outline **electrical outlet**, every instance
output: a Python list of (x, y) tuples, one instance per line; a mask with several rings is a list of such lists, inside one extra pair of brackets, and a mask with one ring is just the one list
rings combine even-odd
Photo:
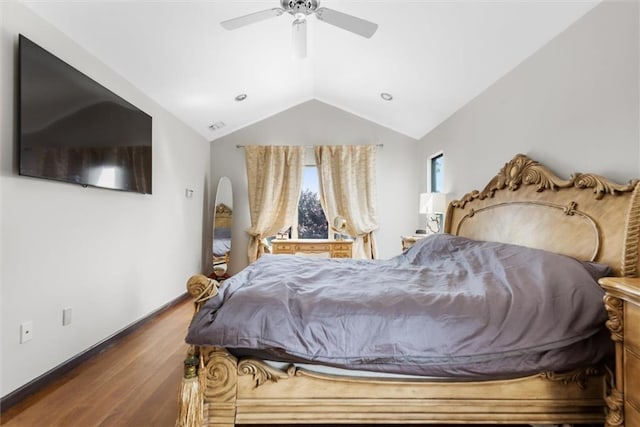
[(65, 326), (71, 324), (72, 320), (72, 309), (71, 307), (63, 308), (62, 325)]
[(33, 322), (31, 321), (27, 321), (29, 322), (25, 322), (20, 325), (20, 342), (21, 344), (29, 341), (33, 338)]

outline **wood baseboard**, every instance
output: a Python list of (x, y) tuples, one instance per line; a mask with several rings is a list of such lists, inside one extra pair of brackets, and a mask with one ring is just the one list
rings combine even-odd
[(22, 386), (10, 393), (0, 398), (0, 413), (3, 413), (10, 408), (21, 401), (62, 377), (62, 376), (89, 359), (133, 332), (154, 318), (188, 298), (189, 294), (185, 293), (162, 306), (151, 313), (101, 341), (96, 344)]

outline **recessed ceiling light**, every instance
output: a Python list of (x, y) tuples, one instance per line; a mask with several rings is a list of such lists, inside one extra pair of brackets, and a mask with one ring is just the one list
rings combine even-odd
[(380, 94), (381, 98), (386, 101), (390, 101), (394, 98), (393, 97), (391, 94), (384, 92)]
[(247, 97), (247, 95), (243, 93), (238, 95), (235, 98), (236, 101), (241, 102), (239, 101), (244, 101)]

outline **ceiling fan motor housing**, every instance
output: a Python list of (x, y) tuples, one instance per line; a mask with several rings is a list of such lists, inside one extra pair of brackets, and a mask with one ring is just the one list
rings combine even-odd
[(301, 13), (305, 15), (308, 15), (314, 12), (318, 8), (319, 1), (315, 0), (281, 0), (281, 6), (289, 13), (293, 15)]

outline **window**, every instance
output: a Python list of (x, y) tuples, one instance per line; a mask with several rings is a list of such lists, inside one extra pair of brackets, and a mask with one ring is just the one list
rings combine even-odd
[(430, 160), (430, 177), (431, 181), (430, 186), (430, 192), (443, 192), (443, 179), (444, 157), (443, 152), (434, 156)]
[(313, 166), (305, 166), (304, 170), (302, 188), (298, 208), (298, 222), (297, 226), (298, 234), (297, 238), (306, 239), (328, 239), (328, 224), (324, 213), (321, 206), (319, 194), (319, 178), (317, 168), (314, 164)]
[[(431, 156), (428, 166), (428, 188), (431, 193), (443, 193), (444, 181), (444, 154), (441, 152)], [(439, 212), (434, 212), (427, 215), (427, 224), (426, 228), (432, 233), (437, 233), (442, 232), (444, 221), (444, 215)]]

